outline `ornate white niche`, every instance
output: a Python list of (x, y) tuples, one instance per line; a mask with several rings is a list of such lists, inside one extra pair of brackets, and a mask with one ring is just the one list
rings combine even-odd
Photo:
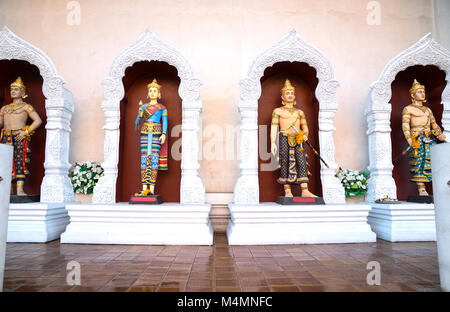
[(396, 189), (396, 184), (392, 175), (393, 166), (392, 161), (392, 150), (390, 118), (392, 108), (390, 101), (392, 93), (391, 86), (397, 74), (411, 66), (420, 65), (434, 65), (446, 72), (446, 79), (447, 83), (441, 97), (443, 106), (442, 124), (446, 136), (450, 137), (450, 52), (432, 38), (431, 33), (428, 33), (416, 43), (393, 58), (384, 68), (379, 78), (370, 87), (368, 102), (365, 112), (368, 124), (368, 129), (367, 133), (369, 141), (369, 169), (371, 176), (369, 180), (368, 189), (366, 200), (369, 202), (373, 202), (377, 199), (387, 196), (391, 198), (397, 198)]
[[(334, 157), (333, 122), (338, 106), (335, 100), (336, 90), (339, 84), (333, 77), (332, 66), (326, 57), (314, 47), (302, 40), (292, 29), (288, 35), (256, 58), (250, 68), (247, 77), (240, 81), (241, 87), (239, 109), (241, 116), (240, 141), (240, 176), (234, 188), (234, 203), (229, 205), (231, 219), (227, 227), (228, 242), (232, 245), (265, 244), (296, 244), (373, 242), (377, 239), (367, 222), (370, 205), (345, 204), (345, 192), (340, 182), (334, 175), (337, 168)], [(262, 93), (260, 81), (264, 74), (264, 70), (277, 62), (304, 62), (315, 69), (318, 81), (315, 94), (319, 104), (319, 142), (321, 154), (331, 168), (327, 168), (321, 163), (321, 180), (324, 200), (328, 205), (280, 205), (276, 203), (259, 203), (258, 160), (258, 100)]]
[(326, 203), (345, 203), (344, 190), (339, 180), (334, 176), (337, 168), (334, 156), (334, 143), (333, 134), (335, 130), (333, 123), (338, 106), (335, 100), (336, 90), (339, 84), (334, 78), (331, 63), (319, 50), (303, 40), (295, 30), (291, 30), (288, 34), (273, 46), (258, 56), (253, 62), (249, 69), (247, 77), (240, 81), (240, 94), (239, 109), (241, 118), (240, 137), (240, 175), (234, 189), (234, 204), (259, 204), (258, 159), (258, 100), (261, 95), (261, 85), (260, 80), (263, 76), (265, 69), (272, 66), (278, 62), (304, 62), (316, 70), (318, 82), (315, 92), (316, 97), (319, 103), (319, 140), (321, 155), (331, 168), (326, 168), (321, 162), (321, 177), (323, 196)]
[[(186, 59), (172, 47), (165, 43), (149, 30), (148, 30), (116, 57), (111, 66), (109, 75), (103, 81), (105, 99), (102, 104), (106, 121), (104, 147), (104, 161), (102, 165), (105, 171), (103, 176), (94, 189), (93, 204), (66, 205), (71, 222), (61, 237), (61, 243), (120, 244), (188, 244), (211, 245), (213, 241), (213, 230), (209, 220), (210, 204), (206, 204), (205, 188), (198, 174), (199, 165), (198, 160), (198, 143), (199, 120), (202, 107), (199, 90), (202, 83), (194, 75), (192, 69)], [(116, 203), (116, 181), (118, 177), (119, 144), (120, 132), (120, 104), (125, 92), (122, 80), (128, 67), (140, 61), (163, 61), (176, 68), (180, 79), (179, 95), (182, 100), (182, 141), (180, 203), (164, 203), (160, 205), (130, 205), (126, 203)]]
[(68, 171), (70, 167), (69, 160), (70, 136), (70, 122), (74, 108), (72, 95), (68, 90), (64, 88), (65, 81), (57, 72), (55, 66), (49, 57), (41, 50), (16, 35), (5, 26), (0, 32), (0, 59), (7, 60), (13, 60), (13, 59), (26, 61), (38, 68), (43, 80), (43, 85), (42, 90), (45, 97), (45, 105), (47, 117), (46, 126), (45, 159), (44, 165), (45, 173), (41, 186), (41, 203), (57, 203), (72, 202), (74, 198), (72, 185), (68, 176)]
[(105, 131), (104, 150), (104, 160), (102, 165), (104, 169), (104, 175), (99, 181), (94, 190), (93, 203), (98, 204), (110, 204), (116, 202), (116, 184), (118, 173), (120, 122), (120, 102), (124, 96), (124, 87), (122, 81), (127, 68), (140, 61), (163, 61), (176, 68), (181, 81), (178, 92), (182, 100), (182, 146), (180, 200), (180, 204), (204, 204), (206, 200), (204, 186), (198, 174), (199, 165), (198, 158), (199, 143), (198, 139), (199, 121), (202, 105), (200, 98), (200, 80), (195, 77), (191, 67), (185, 58), (176, 50), (161, 40), (148, 29), (141, 36), (118, 55), (113, 62), (110, 69), (109, 76), (104, 79), (102, 83), (104, 87), (104, 99), (102, 106), (105, 115), (106, 123), (104, 127)]
[(47, 118), (46, 123), (45, 161), (44, 166), (45, 173), (41, 185), (40, 203), (10, 204), (7, 240), (9, 242), (46, 242), (59, 238), (69, 222), (69, 217), (65, 208), (66, 203), (74, 201), (74, 197), (72, 185), (68, 176), (69, 165), (70, 131), (70, 121), (74, 110), (72, 94), (64, 88), (65, 81), (59, 76), (53, 63), (44, 52), (16, 35), (5, 26), (0, 32), (0, 60), (22, 60), (36, 66), (43, 80), (42, 91), (45, 97), (45, 106)]

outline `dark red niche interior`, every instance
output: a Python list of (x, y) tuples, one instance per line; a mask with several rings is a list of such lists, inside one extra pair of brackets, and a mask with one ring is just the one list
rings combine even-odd
[[(25, 102), (31, 104), (35, 109), (43, 121), (41, 125), (32, 137), (31, 144), (31, 161), (29, 165), (30, 176), (25, 181), (24, 191), (28, 194), (40, 194), (40, 188), (44, 175), (45, 146), (46, 134), (45, 128), (46, 122), (45, 97), (42, 91), (43, 79), (40, 75), (39, 69), (35, 66), (25, 61), (17, 60), (0, 60), (0, 107), (10, 104), (12, 101), (10, 95), (10, 85), (20, 76), (26, 87), (26, 93), (28, 97), (24, 99)], [(33, 120), (29, 119), (27, 124), (31, 124)]]
[[(316, 149), (320, 154), (318, 135), (318, 122), (319, 104), (315, 96), (315, 91), (318, 81), (316, 74), (316, 70), (305, 63), (295, 62), (279, 62), (266, 69), (261, 79), (262, 93), (258, 103), (258, 125), (267, 125), (267, 153), (270, 153), (270, 128), (272, 116), (272, 111), (277, 107), (281, 107), (281, 90), (284, 85), (285, 79), (289, 79), (295, 87), (296, 95), (296, 107), (304, 111), (306, 115), (309, 132), (309, 141)], [(279, 175), (279, 170), (269, 171), (261, 171), (261, 164), (266, 163), (270, 163), (270, 159), (264, 162), (258, 152), (259, 190), (260, 202), (275, 202), (278, 196), (284, 196), (283, 185), (276, 182)], [(311, 172), (309, 187), (310, 191), (318, 196), (322, 196), (322, 190), (320, 176), (320, 161), (309, 148), (305, 146), (308, 156), (309, 171)], [(292, 185), (292, 191), (295, 196), (300, 196), (300, 187), (297, 185)]]
[[(442, 128), (441, 120), (443, 111), (443, 105), (441, 105), (441, 95), (446, 85), (445, 76), (445, 72), (435, 66), (431, 65), (424, 66), (416, 65), (398, 73), (395, 79), (391, 85), (392, 95), (390, 102), (392, 104), (391, 123), (392, 156), (394, 168), (393, 171), (393, 177), (396, 183), (397, 189), (397, 198), (400, 200), (406, 200), (409, 195), (418, 195), (416, 183), (410, 181), (411, 175), (409, 171), (410, 167), (409, 162), (410, 158), (407, 154), (402, 156), (401, 154), (408, 146), (403, 134), (401, 121), (403, 108), (411, 103), (411, 99), (409, 91), (414, 80), (417, 79), (419, 83), (425, 86), (426, 96), (427, 101), (425, 105), (429, 107), (432, 111), (438, 124)], [(426, 183), (427, 192), (432, 195), (432, 183)]]
[(141, 99), (143, 103), (148, 103), (147, 92), (147, 85), (155, 78), (162, 87), (161, 91), (162, 96), (159, 102), (167, 107), (169, 123), (168, 127), (167, 138), (169, 140), (168, 171), (159, 171), (155, 190), (155, 194), (161, 195), (163, 202), (180, 202), (181, 160), (175, 160), (171, 152), (172, 146), (176, 141), (181, 140), (181, 130), (178, 137), (171, 137), (172, 128), (177, 125), (181, 125), (182, 119), (182, 101), (178, 94), (178, 90), (180, 82), (176, 68), (164, 62), (150, 61), (138, 62), (127, 68), (123, 80), (125, 95), (121, 102), (120, 117), (120, 141), (116, 201), (121, 202), (128, 202), (133, 194), (140, 191), (142, 187), (140, 180), (140, 155), (139, 130), (134, 130), (134, 124), (138, 111), (138, 104)]

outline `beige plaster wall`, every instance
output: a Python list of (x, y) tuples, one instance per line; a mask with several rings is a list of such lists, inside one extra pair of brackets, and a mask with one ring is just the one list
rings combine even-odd
[[(203, 104), (203, 127), (216, 125), (224, 129), (226, 125), (239, 126), (238, 100), (239, 94), (238, 80), (244, 78), (253, 59), (280, 39), (292, 28), (326, 55), (334, 66), (335, 77), (341, 84), (337, 94), (339, 108), (335, 121), (336, 162), (344, 168), (364, 169), (368, 166), (366, 123), (363, 113), (370, 84), (376, 79), (387, 62), (433, 29), (433, 8), (431, 0), (379, 0), (381, 11), (381, 25), (369, 26), (366, 20), (370, 11), (366, 8), (369, 0), (331, 0), (313, 1), (291, 0), (223, 0), (219, 1), (193, 0), (184, 1), (153, 0), (81, 0), (81, 24), (73, 26), (67, 24), (67, 0), (0, 0), (0, 26), (6, 25), (15, 33), (44, 51), (54, 62), (60, 75), (67, 81), (66, 87), (74, 94), (75, 108), (72, 125), (71, 161), (90, 160), (103, 161), (104, 117), (100, 106), (103, 96), (103, 89), (100, 82), (107, 75), (113, 59), (148, 28), (186, 57), (202, 82), (201, 97)], [(231, 192), (239, 173), (237, 160), (204, 160), (200, 170), (207, 192)], [(211, 143), (212, 138), (204, 138), (203, 143)]]

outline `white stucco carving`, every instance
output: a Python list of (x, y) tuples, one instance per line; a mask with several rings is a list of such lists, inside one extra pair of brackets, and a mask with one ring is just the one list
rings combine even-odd
[(392, 161), (392, 145), (390, 133), (391, 131), (390, 123), (391, 105), (389, 102), (392, 94), (391, 89), (391, 85), (398, 73), (412, 66), (419, 65), (434, 65), (445, 71), (447, 84), (442, 94), (441, 100), (444, 107), (442, 118), (442, 125), (448, 139), (450, 135), (450, 52), (432, 38), (431, 33), (428, 33), (416, 43), (390, 60), (383, 70), (380, 76), (371, 86), (365, 113), (367, 118), (368, 126), (367, 134), (369, 137), (369, 170), (372, 176), (369, 180), (368, 189), (366, 200), (372, 202), (385, 196), (392, 198), (396, 198), (396, 185), (392, 175), (393, 166)]
[(199, 166), (198, 159), (198, 142), (199, 121), (202, 105), (200, 98), (200, 80), (195, 77), (191, 67), (185, 58), (176, 50), (161, 40), (154, 33), (148, 30), (116, 57), (111, 66), (109, 76), (104, 79), (102, 83), (104, 87), (104, 100), (102, 104), (106, 121), (105, 128), (104, 153), (104, 160), (102, 165), (105, 171), (103, 176), (99, 181), (94, 190), (93, 203), (116, 203), (116, 182), (118, 174), (119, 146), (120, 104), (125, 92), (122, 82), (126, 68), (139, 61), (163, 61), (176, 68), (181, 81), (178, 91), (182, 101), (182, 154), (181, 167), (182, 173), (180, 191), (180, 203), (185, 204), (205, 204), (205, 189), (198, 173)]
[(240, 94), (239, 109), (241, 117), (240, 137), (240, 176), (234, 188), (234, 204), (259, 204), (258, 161), (258, 126), (257, 122), (258, 116), (258, 100), (261, 95), (261, 86), (260, 79), (264, 74), (264, 70), (278, 62), (304, 62), (315, 69), (319, 81), (315, 91), (316, 97), (319, 103), (319, 138), (320, 150), (324, 159), (331, 167), (327, 169), (321, 162), (321, 179), (324, 199), (326, 203), (345, 203), (345, 192), (340, 182), (334, 175), (337, 168), (334, 157), (334, 143), (333, 134), (335, 130), (333, 122), (338, 105), (335, 101), (336, 90), (339, 85), (338, 81), (334, 80), (333, 70), (330, 62), (320, 51), (300, 38), (295, 30), (291, 30), (287, 35), (273, 46), (258, 56), (250, 67), (247, 77), (240, 81)]
[(26, 61), (35, 66), (39, 69), (40, 74), (43, 78), (43, 93), (46, 99), (45, 104), (47, 117), (46, 124), (46, 135), (45, 158), (44, 166), (45, 174), (41, 186), (41, 202), (55, 203), (62, 202), (70, 202), (74, 200), (73, 188), (68, 175), (68, 171), (70, 167), (69, 160), (70, 136), (70, 123), (74, 107), (72, 94), (64, 88), (65, 79), (59, 76), (53, 63), (49, 57), (41, 50), (14, 34), (5, 25), (0, 32), (0, 59), (9, 60), (13, 59)]

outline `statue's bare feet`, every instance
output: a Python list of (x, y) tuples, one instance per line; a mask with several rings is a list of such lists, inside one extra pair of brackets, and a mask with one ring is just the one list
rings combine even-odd
[(17, 195), (20, 196), (26, 196), (27, 195), (23, 190), (23, 189), (18, 188), (17, 191)]
[(419, 194), (419, 196), (427, 196), (429, 195), (426, 190), (425, 188), (420, 188), (419, 190), (418, 188)]
[(312, 193), (307, 189), (302, 189), (301, 196), (302, 197), (318, 197)]
[(285, 189), (285, 197), (293, 197), (293, 195), (291, 191), (291, 189)]

